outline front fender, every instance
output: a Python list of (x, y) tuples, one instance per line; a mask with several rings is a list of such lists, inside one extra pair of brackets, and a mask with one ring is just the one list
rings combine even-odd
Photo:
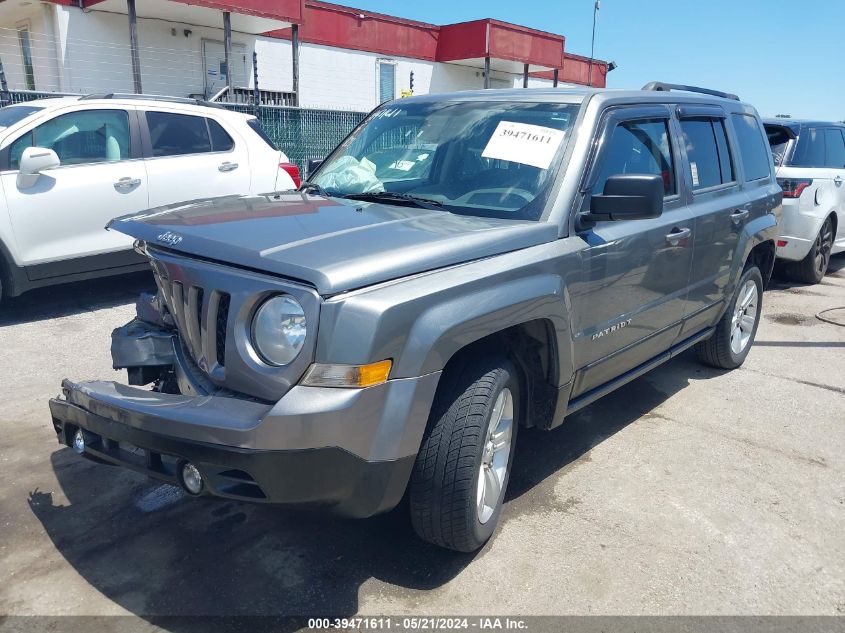
[(415, 377), (442, 370), (456, 352), (475, 341), (513, 326), (540, 319), (551, 323), (557, 343), (557, 375), (560, 382), (567, 382), (572, 376), (571, 336), (568, 316), (570, 303), (565, 284), (559, 273), (562, 257), (576, 253), (577, 245), (571, 245), (563, 240), (421, 275), (327, 300), (321, 310), (316, 356), (317, 362), (363, 363), (390, 358), (394, 363), (390, 378)]

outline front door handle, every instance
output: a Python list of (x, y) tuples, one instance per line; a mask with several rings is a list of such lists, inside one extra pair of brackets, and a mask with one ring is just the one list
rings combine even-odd
[(219, 165), (218, 169), (222, 172), (227, 172), (232, 171), (238, 168), (238, 163), (234, 163), (226, 161)]
[(666, 235), (666, 240), (670, 245), (674, 246), (678, 246), (681, 241), (686, 239), (690, 237), (691, 233), (691, 228), (684, 228), (682, 229), (675, 229), (670, 233)]
[(749, 214), (749, 209), (735, 209), (731, 214), (731, 220), (736, 224), (738, 224), (744, 220)]
[(843, 180), (843, 178), (839, 175), (837, 175), (833, 180), (836, 185), (839, 186), (842, 184)]
[(127, 189), (135, 187), (141, 184), (141, 180), (137, 178), (123, 177), (114, 183), (114, 187), (120, 189)]

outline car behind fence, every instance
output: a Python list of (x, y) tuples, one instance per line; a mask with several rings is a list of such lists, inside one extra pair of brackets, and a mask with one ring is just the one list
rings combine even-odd
[[(249, 104), (221, 103), (220, 105), (231, 110), (256, 115), (266, 133), (285, 154), (292, 163), (297, 164), (304, 175), (308, 160), (325, 158), (367, 114), (363, 112), (262, 105), (254, 106)], [(10, 91), (2, 94), (2, 103), (6, 105), (59, 96), (76, 96), (65, 93), (61, 93), (30, 91)]]

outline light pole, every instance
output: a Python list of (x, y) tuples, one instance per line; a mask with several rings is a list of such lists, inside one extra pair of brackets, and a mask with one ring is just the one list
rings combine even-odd
[(588, 85), (592, 88), (592, 75), (594, 55), (595, 34), (597, 13), (600, 8), (600, 0), (595, 0), (594, 7), (593, 22), (592, 31), (591, 48), (591, 52), (588, 73)]

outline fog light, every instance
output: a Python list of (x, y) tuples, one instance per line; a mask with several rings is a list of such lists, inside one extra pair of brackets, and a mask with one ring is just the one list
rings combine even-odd
[(193, 464), (186, 462), (181, 466), (181, 478), (183, 486), (187, 492), (193, 495), (197, 495), (202, 492), (204, 485), (202, 476), (198, 470)]
[(81, 455), (84, 454), (86, 445), (85, 441), (85, 437), (82, 429), (78, 429), (75, 434), (73, 440), (73, 447), (74, 451)]

